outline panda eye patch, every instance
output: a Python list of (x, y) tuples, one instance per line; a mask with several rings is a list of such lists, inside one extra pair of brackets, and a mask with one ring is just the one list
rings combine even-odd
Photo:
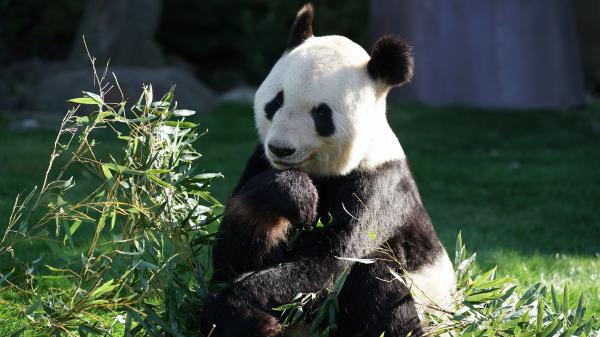
[(284, 102), (284, 95), (283, 91), (279, 91), (275, 97), (270, 101), (266, 104), (264, 108), (266, 116), (268, 120), (272, 120), (272, 119), (274, 115), (282, 106)]
[(326, 103), (322, 103), (312, 109), (311, 114), (313, 118), (315, 125), (316, 130), (319, 135), (323, 137), (327, 137), (332, 135), (335, 131), (335, 126), (333, 122), (332, 115), (332, 110)]

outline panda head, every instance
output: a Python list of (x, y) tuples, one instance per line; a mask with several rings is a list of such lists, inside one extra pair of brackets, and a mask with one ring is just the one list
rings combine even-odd
[(287, 50), (277, 62), (256, 92), (254, 104), (256, 126), (267, 157), (272, 166), (278, 169), (299, 168), (314, 176), (331, 176), (344, 175), (357, 168), (369, 169), (387, 161), (403, 158), (404, 154), (401, 147), (386, 120), (386, 96), (390, 88), (404, 84), (411, 79), (413, 64), (409, 46), (397, 37), (387, 36), (381, 38), (375, 43), (370, 56), (361, 46), (342, 36), (313, 36), (312, 30), (313, 8), (309, 3), (299, 11), (290, 32)]

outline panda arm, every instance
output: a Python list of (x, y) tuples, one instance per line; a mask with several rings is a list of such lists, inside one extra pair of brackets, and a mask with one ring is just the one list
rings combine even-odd
[(289, 230), (294, 226), (314, 223), (316, 216), (316, 210), (318, 197), (316, 188), (306, 173), (296, 170), (278, 171), (268, 169), (251, 178), (229, 202), (224, 215), (213, 251), (213, 259), (214, 271), (213, 281), (221, 282), (247, 271), (263, 268), (283, 260)]
[(272, 309), (289, 302), (299, 293), (319, 292), (333, 285), (336, 275), (340, 275), (346, 263), (331, 256), (321, 256), (323, 257), (285, 263), (245, 275), (236, 281), (230, 288), (219, 294), (210, 296), (205, 304), (202, 325), (205, 332), (211, 331), (211, 326), (215, 325), (214, 336), (225, 337), (250, 336), (280, 336), (281, 326), (277, 318), (277, 313)]
[[(240, 198), (236, 199), (242, 189), (252, 178), (268, 169), (270, 165), (265, 157), (262, 144), (258, 142), (250, 157), (246, 160), (246, 165), (233, 191), (230, 199), (227, 204), (223, 218), (220, 225), (216, 243), (213, 247), (213, 261), (214, 273), (212, 279), (212, 283), (226, 282), (238, 272), (262, 261), (264, 252), (260, 252), (253, 237), (253, 231), (257, 224), (252, 221), (253, 216), (245, 212)], [(256, 252), (256, 254), (251, 255), (246, 252)]]

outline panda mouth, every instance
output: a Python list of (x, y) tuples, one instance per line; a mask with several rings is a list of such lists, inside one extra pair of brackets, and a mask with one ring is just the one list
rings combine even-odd
[(300, 166), (303, 162), (304, 161), (296, 162), (288, 162), (276, 160), (274, 160), (273, 163), (275, 163), (277, 165), (290, 168), (292, 167), (296, 167)]

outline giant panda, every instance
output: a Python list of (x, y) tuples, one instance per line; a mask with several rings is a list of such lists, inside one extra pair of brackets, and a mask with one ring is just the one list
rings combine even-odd
[[(370, 55), (359, 45), (342, 36), (312, 36), (313, 7), (308, 3), (299, 11), (290, 32), (287, 48), (255, 93), (254, 110), (259, 143), (250, 157), (225, 211), (213, 251), (214, 272), (213, 284), (230, 283), (225, 289), (210, 295), (205, 304), (202, 321), (204, 333), (214, 337), (263, 337), (292, 335), (291, 331), (282, 328), (276, 307), (289, 303), (300, 293), (318, 293), (316, 305), (320, 304), (342, 274), (348, 275), (338, 296), (337, 328), (332, 336), (416, 336), (424, 334), (420, 314), (427, 308), (449, 306), (454, 286), (453, 267), (423, 205), (402, 148), (386, 119), (386, 96), (391, 88), (408, 82), (412, 76), (413, 64), (410, 47), (397, 37), (385, 35), (375, 43)], [(403, 280), (393, 279), (392, 270), (403, 276)], [(325, 225), (316, 229), (314, 225), (319, 219)]]

